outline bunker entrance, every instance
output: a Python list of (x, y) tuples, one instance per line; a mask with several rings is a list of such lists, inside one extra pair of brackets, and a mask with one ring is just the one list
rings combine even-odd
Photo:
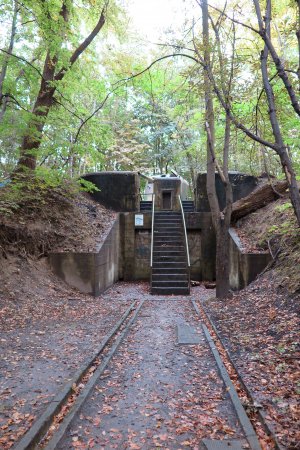
[(162, 193), (162, 209), (165, 210), (171, 210), (172, 208), (172, 203), (171, 192), (169, 191), (165, 191), (163, 192)]

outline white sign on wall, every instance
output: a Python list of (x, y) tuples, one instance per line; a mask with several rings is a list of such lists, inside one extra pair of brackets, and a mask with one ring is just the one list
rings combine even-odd
[(144, 217), (143, 214), (135, 214), (135, 226), (143, 226), (144, 224), (144, 219), (143, 221)]

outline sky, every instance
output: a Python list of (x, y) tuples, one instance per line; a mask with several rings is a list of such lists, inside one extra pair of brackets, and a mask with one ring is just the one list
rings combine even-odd
[(141, 34), (151, 41), (155, 41), (161, 34), (169, 28), (176, 29), (180, 28), (183, 25), (185, 17), (185, 11), (189, 10), (191, 16), (192, 11), (192, 6), (196, 5), (195, 0), (128, 0), (128, 11), (129, 15), (132, 19), (132, 24), (139, 32)]

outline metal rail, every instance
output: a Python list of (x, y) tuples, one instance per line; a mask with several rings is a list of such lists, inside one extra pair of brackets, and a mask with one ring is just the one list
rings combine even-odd
[(186, 247), (187, 259), (188, 267), (190, 267), (190, 259), (189, 252), (188, 241), (187, 237), (186, 226), (184, 212), (182, 203), (180, 195), (178, 195), (179, 200), (180, 204), (181, 212), (182, 214), (183, 224), (185, 239)]
[(153, 253), (154, 235), (154, 221), (155, 203), (155, 194), (152, 194), (152, 221), (151, 238), (151, 252), (150, 265), (151, 269), (153, 265)]

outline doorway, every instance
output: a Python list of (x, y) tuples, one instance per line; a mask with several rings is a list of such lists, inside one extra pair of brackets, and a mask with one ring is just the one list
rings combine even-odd
[(171, 210), (172, 208), (172, 202), (171, 191), (163, 191), (162, 194), (162, 209), (165, 210)]

